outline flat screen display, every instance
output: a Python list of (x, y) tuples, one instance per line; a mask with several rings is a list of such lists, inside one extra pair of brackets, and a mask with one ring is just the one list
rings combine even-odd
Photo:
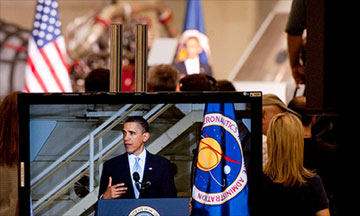
[(206, 104), (223, 103), (229, 103), (233, 104), (238, 131), (248, 178), (250, 211), (252, 215), (256, 215), (256, 206), (260, 206), (262, 163), (261, 119), (261, 92), (225, 92), (177, 93), (94, 93), (64, 94), (19, 94), (20, 144), (19, 189), (20, 215), (28, 215), (32, 211), (34, 215), (91, 214), (94, 210), (94, 205), (97, 200), (103, 162), (125, 152), (122, 137), (122, 128), (125, 120), (130, 116), (143, 116), (148, 122), (150, 126), (150, 138), (145, 145), (146, 149), (153, 154), (158, 154), (170, 160), (172, 165), (178, 197), (191, 197), (198, 150), (201, 139)]

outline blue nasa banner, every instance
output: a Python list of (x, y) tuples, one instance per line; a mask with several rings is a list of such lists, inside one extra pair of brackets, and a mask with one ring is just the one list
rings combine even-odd
[(211, 103), (206, 105), (204, 115), (201, 140), (199, 146), (197, 165), (195, 178), (192, 195), (192, 215), (228, 215), (249, 216), (248, 201), (248, 196), (247, 177), (239, 135), (238, 127), (235, 116), (234, 104), (230, 103)]

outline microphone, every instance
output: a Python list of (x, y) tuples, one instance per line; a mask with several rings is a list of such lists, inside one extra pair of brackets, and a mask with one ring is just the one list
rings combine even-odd
[(145, 173), (144, 176), (143, 182), (141, 183), (142, 185), (141, 184), (142, 187), (140, 188), (145, 189), (151, 186), (151, 182), (150, 182), (148, 173)]
[(134, 172), (133, 174), (133, 178), (135, 182), (139, 182), (140, 178), (139, 173), (138, 172)]
[(135, 182), (136, 187), (140, 192), (141, 189), (141, 185), (140, 187), (141, 183), (138, 181), (140, 180), (140, 176), (138, 172), (134, 172), (133, 174), (133, 178)]
[(140, 182), (140, 176), (138, 172), (134, 172), (133, 174), (133, 178), (135, 182), (136, 188), (140, 191), (144, 192), (144, 190), (151, 186), (151, 182), (150, 182), (148, 173), (146, 173), (145, 172), (144, 177), (142, 182)]

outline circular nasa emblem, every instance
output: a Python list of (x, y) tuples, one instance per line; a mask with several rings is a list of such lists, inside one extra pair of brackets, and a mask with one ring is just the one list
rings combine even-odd
[(156, 210), (151, 207), (147, 206), (140, 206), (136, 208), (130, 212), (129, 216), (160, 216), (160, 215)]
[(192, 195), (193, 199), (200, 203), (210, 205), (217, 205), (222, 204), (230, 200), (243, 190), (247, 182), (247, 177), (243, 159), (237, 124), (234, 120), (219, 113), (209, 113), (204, 116), (202, 137), (200, 141), (195, 182)]

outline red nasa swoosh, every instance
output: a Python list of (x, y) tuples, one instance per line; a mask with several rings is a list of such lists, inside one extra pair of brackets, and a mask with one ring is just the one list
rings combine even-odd
[[(208, 144), (202, 141), (199, 141), (202, 143), (206, 145), (214, 151), (223, 157), (224, 157), (225, 160), (230, 162), (237, 163), (242, 163), (240, 162), (236, 161), (228, 157), (222, 153), (218, 152), (218, 151)], [(204, 133), (206, 137), (209, 137), (205, 132)]]

